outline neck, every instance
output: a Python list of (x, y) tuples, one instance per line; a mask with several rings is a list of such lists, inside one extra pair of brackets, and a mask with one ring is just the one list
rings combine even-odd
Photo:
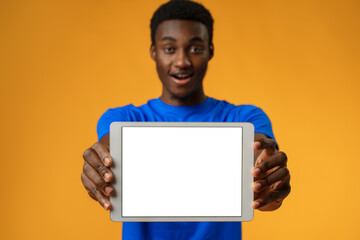
[(197, 94), (193, 94), (185, 97), (180, 97), (172, 95), (171, 96), (167, 96), (164, 92), (160, 98), (163, 102), (169, 105), (178, 106), (187, 106), (196, 105), (202, 103), (206, 100), (207, 97), (205, 95), (203, 91), (201, 91), (201, 92)]

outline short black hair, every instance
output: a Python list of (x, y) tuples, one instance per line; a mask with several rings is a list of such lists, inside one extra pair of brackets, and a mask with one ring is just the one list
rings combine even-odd
[(155, 45), (155, 35), (158, 25), (164, 21), (169, 20), (191, 20), (195, 21), (200, 22), (205, 25), (208, 31), (209, 37), (209, 43), (212, 44), (213, 32), (213, 23), (214, 21), (210, 13), (204, 6), (199, 3), (194, 2), (189, 0), (170, 0), (170, 1), (160, 6), (155, 12), (152, 17), (150, 26), (151, 30), (151, 37), (152, 45)]

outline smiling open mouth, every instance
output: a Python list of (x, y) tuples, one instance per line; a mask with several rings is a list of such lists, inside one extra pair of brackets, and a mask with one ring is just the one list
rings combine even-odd
[(188, 83), (191, 79), (191, 77), (194, 75), (191, 73), (176, 73), (174, 74), (170, 74), (171, 77), (174, 82), (178, 85), (184, 85)]
[(193, 74), (191, 73), (187, 73), (185, 74), (181, 73), (177, 73), (175, 74), (170, 74), (170, 76), (178, 80), (184, 80), (192, 77)]

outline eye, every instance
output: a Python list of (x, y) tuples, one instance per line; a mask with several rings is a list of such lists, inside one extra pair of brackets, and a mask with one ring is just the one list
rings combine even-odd
[(168, 46), (164, 47), (164, 52), (168, 54), (171, 54), (175, 52), (175, 48), (173, 47)]
[(203, 48), (202, 47), (194, 46), (190, 48), (190, 52), (193, 53), (197, 53), (195, 54), (199, 53), (202, 53), (203, 52)]

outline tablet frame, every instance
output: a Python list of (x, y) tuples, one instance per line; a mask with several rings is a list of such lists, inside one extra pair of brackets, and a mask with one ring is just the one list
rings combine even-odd
[[(111, 184), (114, 188), (114, 192), (110, 199), (111, 204), (110, 217), (112, 221), (121, 222), (225, 222), (251, 221), (253, 219), (254, 211), (252, 204), (254, 197), (254, 193), (252, 189), (252, 184), (254, 180), (251, 171), (254, 165), (254, 151), (253, 147), (254, 137), (254, 127), (252, 123), (236, 122), (113, 122), (110, 126), (110, 154), (113, 160), (111, 170), (114, 174), (114, 178)], [(122, 127), (241, 127), (243, 135), (242, 144), (242, 190), (241, 194), (242, 198), (241, 212), (242, 216), (181, 216), (161, 217), (157, 216), (135, 217), (122, 217), (122, 190), (121, 192), (122, 180), (122, 159), (121, 148), (117, 147), (122, 145)]]

